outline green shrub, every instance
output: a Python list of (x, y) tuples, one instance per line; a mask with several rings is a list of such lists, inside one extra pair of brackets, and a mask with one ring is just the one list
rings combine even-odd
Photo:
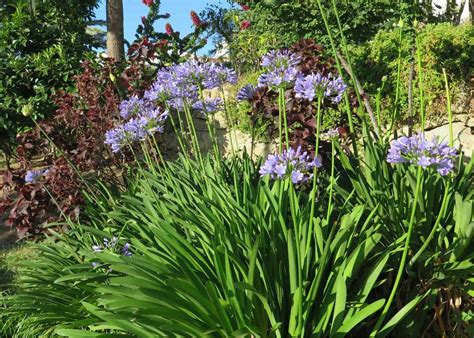
[[(32, 126), (30, 118), (23, 116), (22, 112), (40, 119), (50, 114), (55, 109), (49, 97), (59, 89), (67, 89), (72, 83), (73, 77), (80, 69), (79, 65), (86, 52), (90, 50), (92, 38), (86, 34), (87, 23), (93, 16), (93, 9), (96, 4), (95, 0), (83, 1), (79, 6), (70, 2), (54, 0), (38, 2), (34, 9), (20, 1), (16, 2), (17, 8), (9, 14), (5, 13), (1, 16), (0, 29), (0, 101), (0, 147), (7, 151), (9, 144), (15, 139), (16, 133)], [(8, 5), (8, 9), (16, 8)]]
[[(446, 117), (445, 87), (443, 77), (442, 69), (445, 68), (449, 78), (453, 105), (459, 112), (467, 108), (469, 75), (472, 64), (472, 47), (474, 30), (472, 25), (468, 24), (457, 26), (446, 23), (440, 24), (428, 24), (419, 31), (418, 36), (421, 59), (423, 70), (423, 88), (428, 119), (434, 120)], [(382, 92), (382, 114), (386, 124), (391, 116), (394, 105), (396, 94), (397, 75), (399, 46), (399, 29), (387, 31), (383, 30), (377, 33), (373, 40), (363, 45), (350, 45), (349, 49), (353, 59), (355, 71), (367, 91), (374, 98), (383, 77), (388, 77)], [(401, 50), (400, 112), (402, 120), (408, 118), (408, 82), (411, 62), (414, 62), (413, 91), (413, 107), (419, 106), (419, 96), (416, 54), (412, 53), (414, 42), (406, 32), (402, 39)]]

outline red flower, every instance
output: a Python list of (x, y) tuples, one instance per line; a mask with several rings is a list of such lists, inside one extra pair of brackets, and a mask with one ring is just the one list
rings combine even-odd
[(145, 4), (147, 6), (151, 6), (154, 2), (154, 0), (142, 0), (143, 4)]
[(172, 36), (174, 32), (172, 27), (170, 23), (166, 23), (165, 28), (166, 33), (168, 36)]
[(244, 11), (248, 11), (250, 8), (251, 7), (245, 4), (240, 4), (242, 10)]
[(251, 25), (250, 21), (246, 20), (245, 20), (241, 23), (240, 30), (244, 30), (250, 27)]
[(146, 23), (146, 17), (144, 16), (142, 16), (141, 19), (143, 25), (147, 24)]
[(203, 24), (201, 20), (195, 11), (191, 11), (190, 14), (192, 22), (197, 28), (201, 27)]

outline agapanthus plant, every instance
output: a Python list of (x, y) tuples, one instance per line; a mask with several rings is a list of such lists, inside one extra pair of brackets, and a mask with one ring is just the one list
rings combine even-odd
[(295, 83), (295, 87), (296, 97), (305, 99), (312, 101), (316, 98), (326, 98), (335, 103), (339, 103), (342, 98), (342, 96), (347, 87), (343, 80), (340, 76), (334, 76), (329, 73), (327, 77), (319, 73), (312, 73), (304, 77), (299, 77)]
[[(338, 110), (342, 95), (349, 90), (349, 104), (354, 108), (357, 104), (356, 97), (339, 76), (333, 59), (327, 57), (323, 46), (316, 44), (314, 40), (308, 39), (303, 39), (287, 50), (270, 52), (262, 59), (263, 73), (259, 80), (258, 86), (252, 84), (242, 87), (237, 96), (237, 101), (249, 101), (251, 105), (251, 121), (262, 121), (269, 124), (268, 130), (270, 138), (282, 137), (280, 124), (284, 126), (285, 135), (284, 139), (288, 139), (291, 146), (301, 145), (312, 155), (316, 152), (317, 124), (317, 111), (312, 100), (315, 100), (319, 87), (323, 89), (321, 95), (325, 98), (321, 100), (320, 122), (322, 126), (326, 122), (324, 117), (331, 109)], [(330, 145), (326, 142), (321, 141), (318, 145), (318, 152), (324, 159), (330, 151)], [(345, 126), (345, 120), (342, 114), (335, 123)], [(323, 87), (319, 81), (312, 81), (314, 77), (328, 80)], [(342, 138), (347, 138), (348, 133), (341, 133)], [(291, 69), (282, 73), (281, 69)], [(295, 87), (298, 82), (298, 88)]]
[(455, 149), (451, 147), (445, 142), (440, 142), (438, 138), (428, 141), (422, 133), (408, 137), (404, 136), (392, 141), (389, 151), (388, 150), (387, 162), (392, 163), (408, 163), (417, 165), (426, 168), (435, 168), (440, 175), (445, 176), (454, 170), (454, 160), (457, 154)]
[(270, 176), (271, 179), (283, 179), (290, 177), (292, 182), (295, 184), (305, 183), (313, 178), (313, 169), (316, 167), (321, 168), (322, 164), (319, 158), (311, 159), (307, 152), (303, 152), (300, 145), (296, 150), (292, 148), (283, 150), (282, 154), (270, 154), (265, 162), (261, 167), (259, 173), (263, 176)]

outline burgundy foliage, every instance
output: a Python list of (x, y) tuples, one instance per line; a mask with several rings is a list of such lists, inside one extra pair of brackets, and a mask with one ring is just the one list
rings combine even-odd
[[(20, 238), (27, 236), (34, 237), (47, 229), (41, 225), (55, 221), (66, 215), (74, 219), (78, 216), (84, 203), (82, 192), (86, 187), (83, 179), (88, 180), (99, 178), (108, 183), (117, 185), (122, 183), (117, 176), (121, 162), (126, 159), (113, 157), (104, 143), (104, 133), (112, 127), (118, 116), (118, 106), (122, 99), (121, 95), (126, 96), (140, 93), (143, 83), (149, 83), (151, 79), (146, 78), (145, 74), (132, 62), (125, 68), (109, 59), (96, 63), (87, 61), (82, 64), (83, 72), (76, 77), (76, 89), (73, 93), (59, 92), (52, 98), (57, 106), (56, 112), (51, 119), (40, 122), (40, 127), (22, 134), (18, 138), (18, 146), (16, 151), (20, 168), (3, 172), (3, 186), (4, 196), (0, 201), (0, 212), (6, 215), (5, 225), (16, 228)], [(49, 173), (38, 182), (25, 184), (24, 179), (25, 173), (32, 168), (49, 168)], [(42, 133), (46, 133), (51, 142)], [(76, 171), (81, 172), (81, 178)]]

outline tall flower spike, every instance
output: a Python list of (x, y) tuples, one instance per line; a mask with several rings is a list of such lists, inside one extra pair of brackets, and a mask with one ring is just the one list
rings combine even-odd
[(199, 28), (204, 25), (203, 24), (203, 23), (195, 11), (191, 11), (190, 14), (193, 25)]
[(240, 30), (244, 30), (248, 29), (251, 25), (250, 21), (246, 20), (243, 20), (240, 26)]
[(174, 32), (174, 31), (170, 23), (166, 23), (165, 27), (165, 31), (168, 36), (172, 36)]
[(447, 175), (454, 170), (454, 160), (457, 154), (455, 149), (450, 147), (445, 142), (441, 142), (436, 138), (431, 141), (426, 140), (423, 134), (421, 133), (408, 137), (404, 136), (392, 141), (387, 157), (387, 162), (392, 163), (408, 163), (418, 165), (424, 168), (435, 168), (439, 174), (443, 176)]

